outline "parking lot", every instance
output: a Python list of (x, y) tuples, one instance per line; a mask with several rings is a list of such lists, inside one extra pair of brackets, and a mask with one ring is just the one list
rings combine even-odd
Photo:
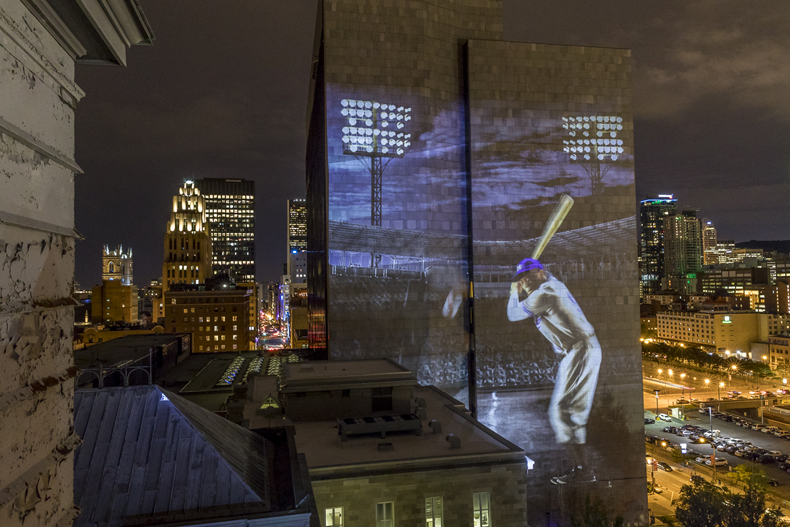
[[(786, 472), (790, 468), (789, 459), (786, 455), (790, 453), (790, 433), (785, 439), (766, 432), (740, 426), (736, 420), (738, 416), (729, 413), (730, 422), (715, 416), (712, 420), (713, 430), (719, 430), (720, 434), (717, 442), (716, 457), (726, 459), (727, 466), (718, 467), (722, 471), (741, 464), (748, 463), (757, 464), (763, 468), (770, 479), (775, 479), (779, 485), (776, 491), (790, 498), (790, 473)], [(672, 419), (670, 423), (659, 420), (655, 423), (645, 425), (646, 437), (655, 436), (675, 446), (686, 443), (688, 448), (707, 460), (714, 453), (709, 439), (701, 435), (711, 429), (709, 415), (695, 412), (689, 412), (689, 422)], [(775, 423), (766, 423), (766, 426), (773, 426), (782, 431), (788, 431), (786, 426), (783, 428)], [(694, 437), (702, 437), (703, 443), (694, 444)], [(668, 427), (673, 427), (678, 430), (663, 431)], [(753, 421), (747, 421), (751, 425), (760, 424)], [(647, 452), (651, 453), (651, 445), (648, 445)], [(651, 419), (656, 417), (650, 412)], [(682, 430), (683, 425), (688, 428)]]

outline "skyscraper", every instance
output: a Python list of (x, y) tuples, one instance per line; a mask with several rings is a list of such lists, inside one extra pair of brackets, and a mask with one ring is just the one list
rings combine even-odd
[(226, 274), (239, 283), (244, 282), (249, 283), (255, 281), (255, 245), (254, 241), (255, 221), (255, 181), (239, 179), (203, 178), (195, 181), (195, 186), (199, 189), (205, 201), (207, 218), (211, 228), (212, 253), (211, 260), (214, 274)]
[(203, 197), (192, 181), (187, 180), (179, 190), (179, 194), (173, 197), (173, 204), (164, 239), (164, 259), (162, 275), (163, 292), (166, 296), (172, 284), (197, 284), (205, 282), (205, 278), (212, 277), (210, 228), (207, 222), (206, 208)]
[(307, 208), (305, 199), (295, 199), (287, 201), (288, 215), (287, 221), (288, 225), (287, 242), (289, 251), (295, 250), (302, 252), (307, 250)]
[(685, 278), (700, 271), (703, 263), (703, 252), (702, 227), (695, 210), (687, 209), (678, 214), (664, 216), (665, 234), (664, 240), (665, 272), (667, 277), (679, 279)]
[[(325, 346), (330, 358), (389, 358), (412, 370), (423, 384), (434, 384), (468, 405), (478, 419), (526, 450), (536, 466), (529, 479), (530, 524), (544, 524), (547, 511), (557, 524), (569, 524), (589, 496), (611, 501), (610, 507), (631, 523), (646, 517), (643, 459), (641, 371), (637, 285), (631, 69), (630, 50), (504, 42), (501, 0), (416, 0), (395, 6), (371, 0), (324, 1), (319, 16), (308, 112), (307, 199), (309, 337), (312, 347)], [(543, 313), (546, 306), (523, 307), (540, 285), (523, 287), (528, 272), (563, 291), (563, 310), (578, 323), (573, 342), (584, 342), (589, 384), (572, 395), (581, 408), (573, 417), (553, 395), (578, 380), (568, 375), (566, 353), (550, 345), (551, 323), (524, 319)], [(618, 436), (618, 449), (611, 449), (611, 435)]]
[(672, 195), (660, 195), (656, 198), (640, 201), (640, 287), (643, 295), (656, 293), (662, 289), (662, 281), (665, 277), (665, 230), (664, 219), (677, 212), (677, 202)]
[(717, 239), (717, 232), (712, 222), (710, 221), (706, 221), (703, 230), (703, 236), (702, 240), (703, 244), (703, 263), (706, 265), (712, 265), (718, 263), (718, 256), (715, 250), (718, 242)]
[(292, 283), (306, 283), (307, 249), (307, 208), (305, 199), (295, 199), (287, 201), (287, 261), (286, 274), (291, 277)]

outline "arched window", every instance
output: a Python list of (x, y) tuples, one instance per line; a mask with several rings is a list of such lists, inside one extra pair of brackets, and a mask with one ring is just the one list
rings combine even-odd
[(113, 262), (110, 262), (108, 266), (108, 272), (110, 273), (114, 273), (115, 271), (115, 267)]

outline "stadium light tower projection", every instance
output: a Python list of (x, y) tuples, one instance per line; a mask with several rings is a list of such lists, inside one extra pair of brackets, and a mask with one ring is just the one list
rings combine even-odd
[(411, 108), (378, 102), (347, 99), (343, 99), (341, 113), (347, 120), (347, 125), (342, 128), (343, 153), (347, 155), (353, 155), (369, 170), (371, 177), (371, 226), (381, 226), (382, 218), (382, 181), (385, 168), (393, 158), (402, 158), (410, 144), (411, 134), (403, 132), (407, 122), (411, 120)]
[(606, 162), (616, 162), (624, 152), (623, 139), (616, 136), (623, 130), (622, 117), (616, 116), (572, 116), (563, 118), (563, 127), (567, 131), (567, 138), (563, 140), (564, 146), (564, 152), (569, 154), (570, 161), (581, 164), (591, 180), (592, 195), (600, 194), (604, 187), (602, 180), (613, 165)]

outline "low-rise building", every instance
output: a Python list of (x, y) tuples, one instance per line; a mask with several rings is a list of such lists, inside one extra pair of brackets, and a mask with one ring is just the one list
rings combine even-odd
[(686, 345), (698, 346), (725, 356), (737, 356), (760, 361), (761, 357), (751, 357), (751, 344), (757, 342), (765, 343), (771, 335), (779, 334), (790, 330), (790, 317), (785, 315), (768, 314), (751, 311), (728, 311), (726, 303), (710, 302), (700, 311), (665, 311), (657, 314), (657, 338)]
[(133, 324), (138, 322), (138, 288), (134, 285), (124, 285), (121, 280), (103, 280), (101, 285), (92, 287), (91, 308), (91, 319), (93, 323), (110, 324), (118, 322)]
[(192, 525), (207, 527), (248, 526), (263, 527), (319, 527), (304, 459), (296, 453), (291, 429), (271, 429), (257, 433), (241, 427), (157, 386), (133, 386), (76, 391), (74, 403), (74, 429), (83, 440), (76, 452), (73, 474), (75, 503), (81, 512), (72, 525), (79, 527), (138, 525), (169, 527)]
[(786, 334), (769, 337), (768, 341), (770, 358), (770, 365), (772, 369), (790, 371), (790, 336)]
[(305, 456), (322, 526), (358, 527), (375, 525), (416, 525), (526, 525), (528, 459), (522, 450), (472, 418), (463, 404), (432, 386), (420, 386), (410, 371), (388, 360), (377, 360), (305, 362), (285, 365), (279, 393), (273, 392), (276, 382), (257, 390), (258, 377), (242, 399), (228, 405), (229, 418), (242, 422), (251, 428), (264, 427), (284, 407), (284, 415), (295, 425), (297, 450)]
[(255, 349), (255, 331), (250, 329), (250, 295), (247, 288), (240, 287), (213, 290), (199, 286), (184, 286), (182, 291), (171, 290), (165, 293), (165, 331), (169, 333), (178, 333), (187, 332), (193, 335), (193, 353), (209, 352), (240, 351)]

